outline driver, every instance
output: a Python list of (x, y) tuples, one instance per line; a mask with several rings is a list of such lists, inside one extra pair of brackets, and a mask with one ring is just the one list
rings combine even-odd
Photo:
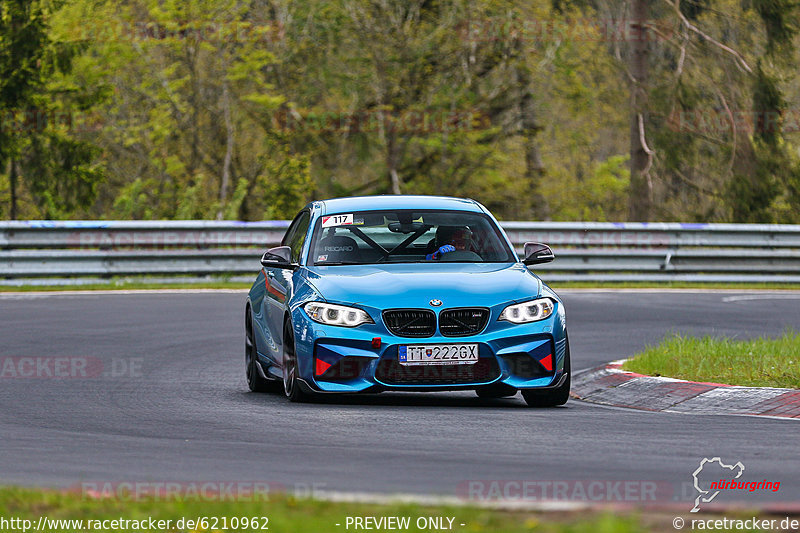
[(469, 249), (472, 236), (471, 230), (465, 226), (439, 226), (436, 231), (435, 242), (436, 251), (426, 255), (426, 260), (437, 260), (441, 259), (442, 255), (454, 251), (465, 251)]

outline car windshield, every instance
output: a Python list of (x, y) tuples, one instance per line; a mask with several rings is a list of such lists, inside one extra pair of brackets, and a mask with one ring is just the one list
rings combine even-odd
[(316, 223), (312, 238), (309, 263), (318, 266), (327, 265), (428, 262), (515, 262), (517, 258), (495, 224), (488, 216), (479, 213), (447, 210), (387, 211), (354, 212), (320, 217)]

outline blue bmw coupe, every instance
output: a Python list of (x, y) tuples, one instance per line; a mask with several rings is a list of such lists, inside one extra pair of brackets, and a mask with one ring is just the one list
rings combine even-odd
[(283, 391), (291, 401), (312, 401), (321, 395), (391, 391), (475, 390), (479, 397), (496, 398), (515, 395), (520, 390), (528, 406), (548, 407), (567, 403), (570, 386), (570, 354), (563, 302), (526, 266), (553, 261), (553, 253), (547, 245), (526, 242), (524, 259), (520, 262), (509, 239), (488, 210), (474, 200), (424, 196), (372, 196), (311, 202), (295, 216), (279, 247), (268, 250), (261, 259), (263, 267), (250, 290), (245, 307), (245, 351), (247, 383), (252, 391)]

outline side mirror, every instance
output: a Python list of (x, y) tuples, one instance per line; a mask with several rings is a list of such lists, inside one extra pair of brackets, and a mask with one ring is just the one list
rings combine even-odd
[(527, 265), (532, 265), (546, 263), (553, 261), (555, 257), (551, 248), (545, 244), (532, 242), (527, 242), (524, 246), (524, 256), (523, 263)]
[(261, 259), (262, 266), (276, 268), (292, 268), (291, 259), (291, 248), (288, 246), (281, 246), (272, 248), (265, 252)]

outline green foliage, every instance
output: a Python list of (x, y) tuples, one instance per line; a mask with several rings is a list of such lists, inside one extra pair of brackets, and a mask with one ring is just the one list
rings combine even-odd
[(751, 340), (738, 340), (708, 337), (697, 338), (673, 334), (658, 345), (649, 347), (623, 365), (626, 370), (650, 375), (671, 377), (696, 381), (724, 383), (734, 385), (766, 387), (777, 387), (800, 388), (800, 333), (789, 331), (777, 339), (760, 338)]
[(786, 9), (784, 14), (777, 15), (774, 11), (776, 5), (782, 5), (782, 0), (761, 0), (755, 4), (765, 24), (767, 33), (767, 60), (758, 60), (753, 83), (754, 134), (751, 142), (749, 163), (734, 170), (727, 191), (734, 219), (739, 221), (767, 223), (776, 222), (793, 222), (798, 220), (798, 214), (781, 207), (787, 202), (796, 208), (800, 206), (793, 192), (800, 176), (800, 163), (784, 135), (784, 116), (788, 106), (781, 87), (781, 69), (772, 61), (777, 53), (787, 53), (791, 48), (791, 42), (796, 30), (784, 17), (792, 17), (792, 9)]
[(626, 165), (628, 156), (617, 155), (596, 164), (590, 169), (579, 168), (575, 177), (563, 185), (563, 189), (549, 193), (555, 198), (553, 205), (561, 220), (606, 221), (624, 221), (627, 213), (627, 202), (630, 179), (630, 171)]
[[(278, 79), (288, 80), (278, 87), (292, 96), (291, 112), (297, 114), (294, 147), (310, 154), (319, 196), (392, 192), (461, 194), (481, 188), (487, 178), (498, 170), (494, 165), (502, 158), (502, 141), (518, 133), (519, 126), (510, 123), (514, 117), (506, 117), (518, 101), (512, 79), (506, 75), (513, 62), (508, 42), (468, 41), (462, 28), (471, 15), (481, 20), (513, 9), (500, 2), (499, 7), (453, 0), (434, 3), (413, 2), (394, 6), (370, 0), (332, 2), (317, 12), (314, 2), (292, 3), (290, 20), (298, 22), (286, 28), (287, 46), (278, 50)], [(309, 71), (306, 78), (297, 77), (296, 61), (304, 61)], [(315, 51), (307, 48), (311, 34), (324, 46)]]
[[(31, 0), (0, 0), (0, 160), (0, 172), (6, 172), (9, 185), (9, 215), (17, 216), (20, 189), (24, 188), (36, 210), (35, 217), (62, 218), (71, 216), (79, 210), (92, 204), (105, 174), (99, 162), (101, 152), (95, 145), (79, 138), (74, 129), (84, 124), (83, 116), (108, 94), (103, 87), (85, 88), (71, 79), (73, 58), (79, 53), (79, 45), (56, 41), (50, 34), (49, 19), (60, 4)], [(23, 215), (33, 214), (29, 208)]]
[(249, 187), (249, 183), (246, 179), (242, 178), (238, 182), (231, 198), (225, 208), (224, 219), (227, 220), (235, 220), (239, 219), (239, 212), (248, 192)]
[[(798, 6), (788, 2), (782, 4), (780, 21), (772, 20), (775, 2), (742, 3), (734, 0), (715, 0), (698, 13), (695, 24), (704, 32), (673, 32), (671, 39), (655, 42), (650, 80), (648, 137), (655, 154), (651, 175), (660, 219), (730, 222), (772, 222), (795, 223), (800, 221), (800, 210), (793, 208), (792, 184), (796, 181), (797, 126), (786, 132), (786, 115), (794, 116), (799, 104), (795, 91), (787, 93), (794, 85), (795, 52), (791, 44), (792, 27)], [(674, 24), (679, 30), (683, 23), (675, 18)]]
[(291, 219), (306, 204), (313, 190), (314, 185), (310, 172), (310, 165), (308, 159), (304, 157), (292, 157), (285, 153), (284, 157), (277, 160), (264, 158), (265, 172), (258, 179), (261, 197), (266, 208), (261, 217), (266, 220)]
[[(115, 97), (103, 111), (104, 123), (97, 141), (110, 155), (115, 177), (101, 194), (102, 201), (93, 207), (94, 216), (103, 216), (109, 211), (149, 218), (202, 218), (251, 216), (267, 207), (248, 192), (248, 184), (254, 184), (263, 171), (262, 153), (282, 153), (287, 143), (273, 128), (272, 117), (285, 98), (272, 92), (269, 72), (275, 56), (265, 48), (275, 32), (274, 21), (264, 22), (261, 12), (263, 6), (250, 6), (231, 1), (160, 2), (144, 0), (121, 4), (109, 1), (76, 0), (58, 21), (57, 30), (67, 38), (89, 41), (93, 53), (83, 56), (81, 77), (115, 85)], [(146, 190), (140, 190), (136, 182), (149, 184)]]
[[(33, 0), (0, 0), (0, 216), (9, 217), (13, 174), (19, 215), (27, 217), (288, 219), (310, 199), (356, 194), (411, 193), (468, 196), (482, 201), (502, 219), (625, 220), (630, 194), (630, 88), (627, 67), (632, 44), (630, 29), (619, 18), (626, 5), (581, 0), (529, 3), (478, 0), (411, 1), (400, 4), (375, 0), (266, 2), (262, 0), (72, 0), (64, 4)], [(657, 219), (730, 222), (800, 222), (800, 123), (800, 81), (795, 80), (797, 12), (794, 0), (704, 0), (680, 3), (680, 13), (711, 39), (689, 30), (668, 3), (648, 4), (658, 33), (648, 33), (650, 58), (645, 132), (654, 155), (648, 177)], [(30, 109), (48, 118), (34, 128), (17, 126)]]
[(182, 220), (200, 219), (205, 218), (210, 218), (209, 214), (203, 212), (201, 195), (203, 194), (202, 180), (194, 185), (187, 187), (181, 191), (179, 199), (178, 208), (174, 216), (175, 219)]
[(153, 189), (155, 182), (151, 180), (148, 184), (139, 177), (132, 182), (122, 188), (114, 201), (113, 208), (111, 212), (112, 218), (117, 219), (129, 220), (149, 219), (153, 218), (151, 199), (146, 192)]
[(753, 93), (753, 109), (759, 111), (755, 125), (754, 135), (755, 139), (774, 147), (779, 143), (782, 132), (781, 117), (787, 106), (777, 80), (774, 74), (770, 75), (761, 61), (759, 61), (756, 69)]
[(766, 51), (768, 55), (791, 52), (792, 48), (792, 41), (798, 30), (798, 20), (797, 3), (793, 0), (753, 0), (753, 7), (757, 11), (763, 22), (766, 33)]
[(105, 170), (96, 162), (99, 155), (99, 149), (90, 143), (73, 139), (67, 136), (52, 133), (47, 135), (37, 135), (32, 137), (20, 163), (22, 175), (26, 177), (27, 185), (37, 207), (44, 218), (49, 219), (65, 218), (80, 208), (91, 204), (96, 197), (98, 186), (105, 178)]
[(1, 0), (0, 5), (0, 20), (2, 24), (0, 34), (0, 104), (4, 110), (15, 110), (28, 104), (31, 97), (43, 82), (41, 63), (46, 58), (49, 41), (47, 34), (46, 11), (40, 2), (24, 0)]
[[(541, 111), (544, 128), (541, 137), (545, 143), (543, 157), (546, 174), (542, 187), (542, 192), (550, 205), (553, 220), (624, 221), (627, 214), (627, 193), (631, 175), (627, 167), (627, 114), (621, 111), (627, 108), (627, 91), (620, 84), (620, 75), (614, 57), (607, 51), (601, 34), (590, 28), (583, 40), (566, 41), (553, 45), (553, 52), (539, 75), (547, 82), (542, 85)], [(564, 15), (576, 20), (591, 20), (603, 15), (591, 10), (572, 10)], [(595, 65), (588, 70), (585, 65)]]
[[(465, 503), (457, 506), (431, 505), (397, 502), (385, 503), (337, 502), (314, 500), (272, 490), (267, 497), (257, 492), (250, 498), (220, 498), (213, 500), (186, 491), (185, 495), (167, 496), (160, 494), (150, 497), (137, 498), (117, 490), (117, 484), (98, 483), (97, 498), (77, 491), (7, 487), (0, 488), (0, 514), (20, 518), (20, 523), (35, 523), (44, 515), (54, 522), (53, 533), (67, 533), (66, 525), (69, 520), (81, 520), (96, 527), (113, 522), (121, 517), (145, 528), (150, 518), (157, 523), (170, 521), (173, 529), (178, 522), (197, 521), (193, 529), (212, 531), (214, 524), (258, 523), (244, 530), (256, 530), (268, 525), (270, 531), (291, 531), (295, 533), (317, 533), (331, 530), (332, 524), (342, 523), (347, 516), (409, 517), (409, 532), (417, 533), (431, 531), (419, 518), (436, 517), (453, 517), (466, 526), (461, 529), (474, 533), (493, 532), (518, 533), (534, 531), (544, 533), (579, 533), (587, 531), (602, 533), (636, 533), (649, 531), (653, 528), (635, 512), (626, 510), (610, 511), (596, 511), (584, 509), (556, 513), (537, 511), (508, 511)], [(268, 522), (262, 518), (246, 520), (242, 517), (268, 517)]]

